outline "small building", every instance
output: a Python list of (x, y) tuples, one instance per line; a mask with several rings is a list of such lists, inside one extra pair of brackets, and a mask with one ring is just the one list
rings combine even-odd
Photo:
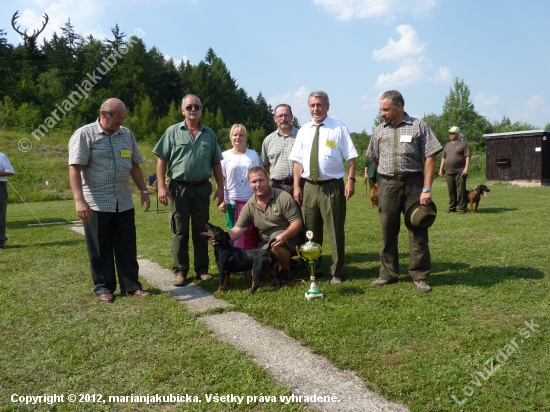
[(486, 178), (489, 182), (504, 181), (523, 186), (550, 186), (550, 130), (531, 130), (527, 131), (487, 134), (483, 136), (486, 143)]

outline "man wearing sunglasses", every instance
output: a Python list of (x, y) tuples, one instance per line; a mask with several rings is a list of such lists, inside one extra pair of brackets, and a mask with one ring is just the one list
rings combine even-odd
[(139, 267), (137, 259), (135, 215), (131, 189), (128, 183), (130, 176), (141, 192), (141, 205), (146, 205), (145, 212), (149, 209), (150, 201), (146, 185), (139, 164), (144, 162), (134, 136), (130, 130), (121, 126), (126, 118), (126, 109), (124, 103), (118, 99), (110, 98), (101, 105), (99, 117), (96, 122), (86, 125), (74, 132), (69, 142), (69, 176), (78, 215), (83, 222), (86, 242), (94, 285), (94, 292), (102, 303), (110, 303), (114, 301), (113, 294), (117, 285), (115, 271), (115, 263), (119, 280), (121, 292), (139, 298), (150, 296), (149, 292), (144, 292), (138, 278)]
[[(209, 266), (208, 241), (199, 233), (204, 232), (209, 219), (209, 206), (212, 187), (210, 180), (213, 173), (216, 180), (217, 188), (213, 199), (217, 199), (218, 205), (224, 200), (224, 189), (221, 162), (223, 158), (214, 131), (201, 123), (202, 107), (200, 99), (193, 95), (186, 95), (182, 101), (182, 112), (185, 118), (183, 122), (173, 125), (167, 129), (153, 151), (158, 157), (157, 166), (158, 196), (159, 202), (166, 206), (170, 198), (170, 212), (169, 219), (172, 236), (173, 269), (175, 274), (174, 286), (185, 286), (190, 267), (189, 250), (189, 223), (191, 219), (191, 229), (194, 252), (194, 268), (197, 280), (209, 280), (213, 278), (208, 272)], [(167, 175), (170, 179), (169, 187), (164, 181)]]

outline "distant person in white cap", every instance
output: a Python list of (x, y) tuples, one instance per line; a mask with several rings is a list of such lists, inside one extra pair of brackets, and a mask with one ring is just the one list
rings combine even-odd
[[(456, 212), (457, 208), (460, 214), (465, 214), (467, 205), (466, 184), (471, 156), (469, 146), (467, 142), (459, 139), (461, 131), (459, 127), (454, 126), (449, 129), (450, 142), (445, 145), (442, 154), (442, 159), (439, 171), (439, 176), (445, 178), (447, 183), (449, 196), (449, 206), (447, 212)], [(446, 165), (446, 174), (442, 171)]]

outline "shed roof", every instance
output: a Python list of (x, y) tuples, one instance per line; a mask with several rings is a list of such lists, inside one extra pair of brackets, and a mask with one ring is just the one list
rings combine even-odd
[(545, 135), (550, 135), (550, 130), (536, 129), (537, 130), (532, 130), (513, 132), (496, 133), (490, 134), (484, 134), (483, 137), (485, 139), (494, 139), (503, 138), (528, 136)]

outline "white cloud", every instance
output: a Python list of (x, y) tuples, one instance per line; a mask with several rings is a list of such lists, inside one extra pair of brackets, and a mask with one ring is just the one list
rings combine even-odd
[(422, 56), (421, 58), (413, 60), (414, 59), (406, 59), (400, 63), (400, 65), (398, 69), (392, 73), (384, 74), (379, 75), (376, 84), (377, 87), (382, 88), (393, 88), (414, 83), (420, 81), (425, 77), (426, 70), (426, 66), (430, 62)]
[(304, 124), (311, 120), (311, 116), (309, 112), (307, 100), (310, 93), (312, 93), (303, 86), (294, 92), (288, 92), (284, 94), (271, 96), (266, 99), (267, 103), (271, 105), (274, 109), (279, 104), (283, 103), (288, 104), (292, 107), (292, 114), (299, 120), (300, 124)]
[(546, 101), (542, 95), (534, 95), (526, 100), (519, 103), (518, 107), (510, 109), (508, 115), (512, 122), (519, 121), (533, 124), (536, 128), (542, 128), (547, 124), (550, 117), (550, 106)]
[(485, 93), (479, 93), (474, 97), (473, 101), (475, 106), (483, 108), (484, 107), (490, 107), (494, 106), (499, 103), (500, 100), (499, 96), (495, 95), (487, 96), (487, 94)]
[[(108, 0), (60, 0), (52, 2), (51, 0), (33, 0), (34, 7), (21, 10), (19, 10), (19, 17), (16, 25), (20, 25), (20, 31), (23, 32), (27, 29), (27, 34), (32, 34), (34, 30), (42, 28), (44, 12), (48, 15), (49, 20), (43, 32), (38, 36), (37, 43), (42, 44), (44, 38), (50, 39), (55, 31), (60, 37), (62, 33), (61, 28), (64, 28), (69, 19), (77, 34), (81, 34), (84, 38), (91, 34), (95, 38), (102, 41), (106, 38), (112, 38), (111, 27), (102, 27), (100, 23), (103, 19), (112, 3)], [(124, 28), (120, 30), (126, 34), (127, 38), (133, 35), (143, 36), (143, 31), (138, 32), (138, 27)], [(119, 4), (126, 4), (130, 7), (135, 7), (136, 3), (129, 0), (120, 0)], [(140, 3), (157, 4), (165, 0), (141, 0)]]
[[(375, 87), (382, 88), (393, 88), (418, 82), (424, 79), (438, 83), (446, 83), (450, 81), (451, 77), (451, 72), (447, 67), (441, 66), (436, 71), (430, 60), (425, 55), (427, 50), (426, 43), (422, 42), (418, 37), (416, 31), (409, 25), (400, 25), (395, 29), (401, 36), (399, 40), (389, 39), (387, 45), (380, 49), (373, 51), (373, 58), (377, 61), (389, 60), (396, 61), (397, 69), (391, 73), (379, 74)], [(432, 76), (427, 74), (431, 72), (435, 73)]]
[(392, 38), (389, 39), (387, 45), (381, 49), (373, 51), (373, 57), (376, 61), (387, 60), (397, 60), (412, 56), (420, 55), (424, 53), (425, 49), (425, 44), (418, 39), (416, 31), (409, 25), (399, 25), (395, 31), (401, 35), (400, 39), (396, 41)]
[(313, 0), (315, 4), (321, 5), (325, 10), (334, 15), (339, 19), (345, 21), (355, 18), (373, 18), (389, 17), (392, 21), (397, 14), (405, 14), (412, 13), (416, 16), (424, 14), (436, 6), (436, 0), (342, 0)]
[(164, 58), (167, 62), (168, 61), (171, 59), (173, 59), (174, 64), (177, 69), (183, 61), (184, 62), (187, 64), (190, 61), (188, 57), (185, 55), (180, 59), (175, 59), (171, 56), (165, 53)]
[(441, 66), (434, 74), (431, 78), (432, 79), (437, 83), (449, 83), (451, 79), (451, 74), (450, 70), (446, 67)]

